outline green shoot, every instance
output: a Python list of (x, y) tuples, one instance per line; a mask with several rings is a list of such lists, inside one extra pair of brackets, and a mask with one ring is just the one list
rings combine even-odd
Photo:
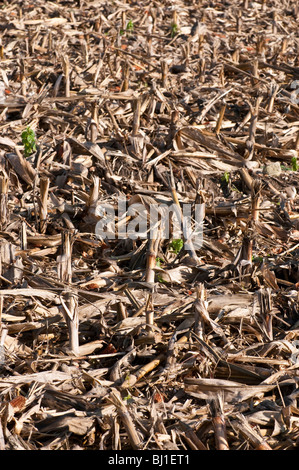
[(126, 31), (131, 32), (131, 34), (134, 30), (134, 25), (132, 21), (133, 20), (129, 20), (126, 27)]
[(22, 132), (21, 136), (23, 145), (24, 145), (24, 154), (26, 158), (30, 156), (32, 153), (36, 151), (36, 139), (34, 131), (29, 127), (27, 125), (27, 128)]
[(227, 184), (229, 183), (230, 175), (226, 170), (225, 172), (221, 178), (221, 181), (227, 183)]
[(160, 283), (165, 283), (165, 281), (161, 275), (159, 273), (157, 276), (157, 281)]
[(126, 32), (131, 33), (133, 33), (134, 29), (134, 22), (133, 24), (132, 20), (129, 20), (128, 22), (125, 31), (124, 29), (120, 29), (119, 33), (121, 37), (122, 36), (125, 35)]
[(297, 159), (294, 155), (294, 157), (292, 157), (291, 161), (292, 169), (293, 171), (297, 171), (298, 169), (298, 164)]
[(173, 39), (178, 32), (178, 27), (177, 23), (173, 22), (171, 24), (171, 36)]
[(132, 397), (129, 391), (127, 395), (128, 396), (126, 396), (122, 399), (126, 402), (127, 402), (132, 399)]
[(181, 239), (173, 239), (170, 245), (171, 250), (176, 254), (178, 254), (180, 252), (184, 245), (184, 241)]

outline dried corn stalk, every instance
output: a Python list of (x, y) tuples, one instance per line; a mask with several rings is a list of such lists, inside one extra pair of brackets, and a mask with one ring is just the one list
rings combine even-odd
[(48, 204), (48, 194), (50, 182), (49, 178), (44, 177), (40, 179), (40, 199), (39, 203), (40, 207), (39, 215), (40, 219), (40, 233), (45, 233), (46, 231), (47, 226)]
[(58, 267), (58, 274), (61, 281), (67, 284), (66, 290), (63, 296), (61, 296), (61, 301), (63, 309), (63, 313), (68, 327), (69, 335), (70, 350), (75, 354), (79, 354), (79, 328), (78, 305), (76, 294), (71, 290), (72, 274), (72, 249), (71, 232), (62, 232), (61, 255), (59, 255), (57, 259)]
[(138, 434), (128, 407), (126, 406), (121, 398), (121, 395), (116, 391), (112, 391), (108, 396), (109, 401), (115, 405), (118, 414), (124, 426), (128, 436), (133, 449), (141, 449), (142, 443)]
[(0, 222), (1, 230), (5, 230), (7, 224), (8, 218), (8, 179), (6, 175), (4, 175), (0, 177)]

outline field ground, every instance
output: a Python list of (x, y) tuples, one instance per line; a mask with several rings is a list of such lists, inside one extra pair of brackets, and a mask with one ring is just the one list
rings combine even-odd
[[(297, 0), (229, 1), (68, 1), (46, 2), (35, 0), (2, 2), (0, 13), (0, 284), (0, 450), (158, 450), (178, 452), (196, 450), (298, 450), (299, 436), (298, 380), (299, 325), (298, 304), (299, 205), (298, 198), (299, 102), (299, 8)], [(135, 221), (130, 209), (136, 202), (146, 208), (161, 204), (170, 205), (181, 214), (186, 206), (200, 209), (203, 232), (186, 244), (186, 235), (163, 237), (161, 218), (154, 238), (116, 236)], [(117, 209), (120, 197), (126, 200), (125, 213), (115, 212), (116, 238), (96, 236), (105, 207)]]

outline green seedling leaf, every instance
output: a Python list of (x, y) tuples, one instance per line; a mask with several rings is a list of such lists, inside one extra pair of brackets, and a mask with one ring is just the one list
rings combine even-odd
[(30, 156), (32, 153), (36, 151), (36, 139), (34, 131), (28, 125), (27, 128), (22, 132), (21, 136), (23, 145), (24, 145), (24, 154), (26, 158)]
[(132, 21), (133, 20), (129, 20), (127, 24), (126, 29), (127, 31), (132, 32), (134, 31), (134, 25)]
[(221, 178), (221, 181), (227, 183), (227, 184), (229, 183), (230, 175), (229, 173), (225, 171), (225, 172)]
[(130, 393), (128, 393), (127, 396), (126, 396), (122, 399), (126, 402), (132, 399), (132, 397)]
[(176, 254), (178, 254), (180, 252), (184, 245), (184, 241), (181, 239), (175, 239), (170, 243), (170, 247), (172, 251)]
[(298, 164), (297, 159), (296, 157), (292, 157), (291, 161), (292, 169), (293, 171), (297, 171), (298, 169)]
[(178, 26), (177, 24), (173, 22), (172, 24), (171, 22), (171, 36), (173, 39), (178, 32)]
[(161, 275), (159, 273), (157, 276), (157, 281), (160, 283), (165, 283), (165, 281)]

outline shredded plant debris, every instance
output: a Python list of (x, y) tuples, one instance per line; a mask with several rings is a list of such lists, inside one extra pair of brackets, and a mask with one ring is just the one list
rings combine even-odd
[[(0, 17), (0, 450), (281, 450), (296, 450), (299, 445), (299, 314), (298, 307), (299, 201), (298, 196), (299, 106), (299, 6), (297, 0), (215, 0), (142, 1), (11, 1), (1, 3)], [(145, 210), (135, 217), (138, 206)]]

